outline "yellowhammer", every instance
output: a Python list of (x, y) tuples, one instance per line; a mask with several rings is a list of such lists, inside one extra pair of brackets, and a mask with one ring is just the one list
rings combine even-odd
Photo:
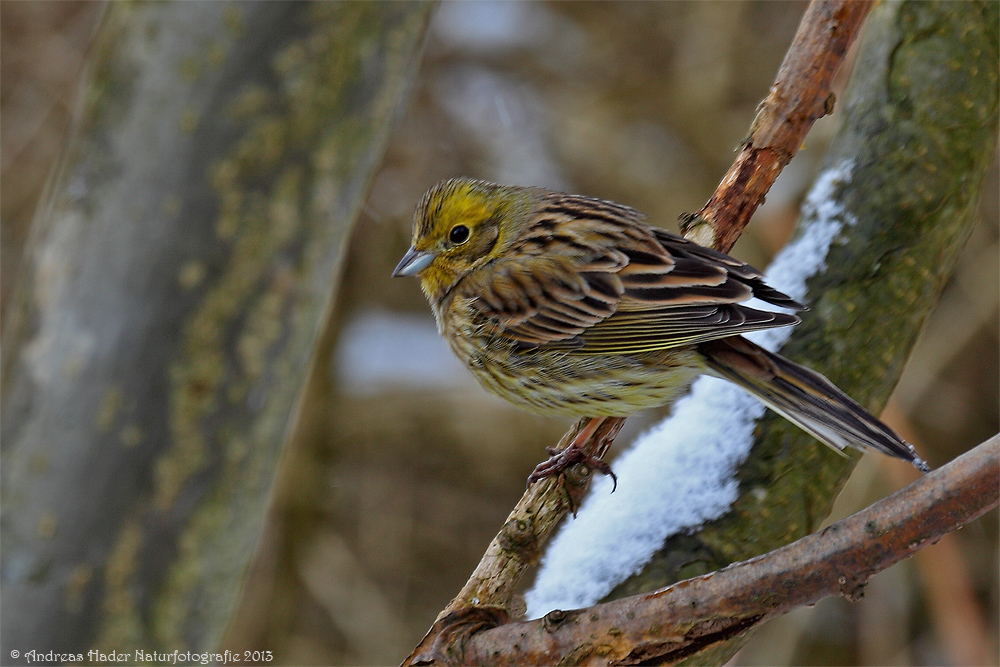
[(606, 464), (579, 455), (579, 447), (602, 417), (621, 417), (674, 400), (698, 374), (707, 373), (735, 382), (773, 409), (836, 450), (868, 447), (908, 461), (924, 472), (929, 469), (906, 442), (821, 375), (762, 348), (739, 335), (745, 332), (799, 323), (796, 315), (758, 310), (740, 303), (752, 298), (797, 311), (804, 306), (765, 284), (759, 271), (731, 257), (647, 224), (640, 212), (613, 202), (533, 188), (506, 186), (468, 179), (452, 179), (436, 185), (425, 194), (415, 210), (412, 245), (392, 275), (418, 275), (442, 333), (455, 353), (485, 388), (514, 404), (542, 414), (595, 418), (562, 455), (538, 466), (529, 481), (548, 476), (577, 461), (586, 460), (607, 472)]

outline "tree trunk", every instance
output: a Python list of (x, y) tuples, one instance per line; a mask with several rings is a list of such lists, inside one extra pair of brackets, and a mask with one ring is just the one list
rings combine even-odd
[(111, 4), (95, 42), (93, 60), (67, 153), (26, 249), (25, 268), (4, 330), (3, 388), (2, 655), (33, 649), (69, 653), (166, 649), (212, 650), (223, 633), (260, 531), (274, 470), (318, 336), (335, 294), (347, 239), (418, 62), (431, 5), (411, 3), (244, 3)]
[[(870, 15), (843, 109), (843, 125), (826, 158), (826, 169), (852, 161), (850, 184), (836, 192), (835, 199), (858, 223), (845, 226), (826, 258), (826, 270), (809, 281), (808, 312), (780, 353), (821, 372), (875, 414), (885, 405), (926, 317), (934, 307), (975, 221), (981, 184), (997, 145), (998, 63), (998, 4), (989, 2), (884, 2)], [(857, 460), (838, 456), (777, 415), (770, 413), (758, 424), (754, 449), (738, 472), (740, 496), (727, 513), (691, 534), (671, 536), (643, 570), (615, 588), (608, 600), (658, 588), (771, 550), (817, 529)], [(740, 646), (731, 642), (689, 659), (696, 664), (721, 664)], [(800, 224), (800, 231), (817, 221), (807, 213)]]

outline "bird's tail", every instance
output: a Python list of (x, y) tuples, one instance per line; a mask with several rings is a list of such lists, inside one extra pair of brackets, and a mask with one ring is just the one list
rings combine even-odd
[(764, 349), (739, 335), (703, 343), (698, 346), (710, 369), (748, 391), (777, 412), (834, 449), (841, 450), (848, 446), (859, 449), (870, 448), (907, 461), (923, 472), (930, 472), (927, 464), (918, 457), (912, 446), (820, 374)]

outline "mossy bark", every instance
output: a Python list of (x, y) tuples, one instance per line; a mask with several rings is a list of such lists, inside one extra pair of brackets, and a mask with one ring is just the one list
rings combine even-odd
[(431, 7), (424, 3), (245, 3), (112, 4), (103, 20), (69, 147), (28, 243), (24, 272), (4, 331), (2, 628), (5, 662), (11, 649), (68, 652), (214, 648), (229, 618), (261, 526), (274, 472), (321, 326), (327, 319), (350, 231), (416, 69)]
[[(935, 305), (976, 218), (980, 187), (997, 145), (999, 4), (992, 2), (882, 2), (870, 15), (844, 105), (842, 126), (825, 159), (828, 169), (849, 161), (853, 164), (849, 183), (839, 189), (834, 198), (858, 223), (845, 226), (828, 253), (825, 272), (810, 279), (807, 302), (811, 307), (781, 353), (820, 372), (876, 414), (885, 406), (923, 323)], [(837, 455), (782, 418), (770, 413), (758, 424), (753, 452), (739, 470), (740, 496), (727, 513), (691, 534), (672, 536), (641, 572), (615, 588), (609, 599), (647, 591), (769, 551), (815, 530), (828, 514), (833, 501), (857, 461)], [(693, 664), (722, 664), (739, 646), (732, 641), (688, 660)], [(806, 215), (800, 223), (803, 228), (815, 222)]]

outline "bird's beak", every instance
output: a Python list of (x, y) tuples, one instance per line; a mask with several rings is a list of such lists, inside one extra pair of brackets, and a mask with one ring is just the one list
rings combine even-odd
[(411, 247), (402, 258), (392, 274), (393, 277), (399, 277), (410, 276), (416, 274), (428, 266), (435, 257), (435, 253), (424, 251), (419, 251)]

